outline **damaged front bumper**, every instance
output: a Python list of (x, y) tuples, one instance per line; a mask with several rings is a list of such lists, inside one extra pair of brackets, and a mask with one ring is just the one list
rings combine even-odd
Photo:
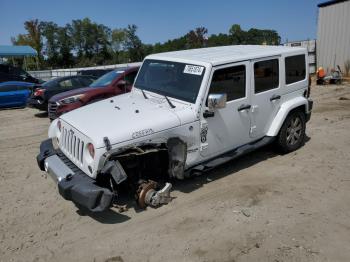
[(93, 212), (100, 212), (109, 209), (112, 203), (114, 195), (110, 189), (96, 185), (96, 181), (88, 176), (76, 166), (59, 150), (54, 149), (51, 138), (42, 142), (40, 146), (40, 152), (37, 157), (37, 161), (39, 168), (49, 174), (58, 185), (59, 192), (64, 199), (74, 202), (77, 206), (85, 208)]

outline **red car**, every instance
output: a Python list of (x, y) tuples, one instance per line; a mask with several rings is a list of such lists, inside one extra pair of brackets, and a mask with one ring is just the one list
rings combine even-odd
[(65, 113), (88, 104), (104, 99), (121, 94), (125, 93), (130, 92), (135, 78), (140, 67), (129, 67), (127, 68), (122, 68), (116, 69), (102, 76), (93, 82), (89, 87), (76, 89), (71, 91), (64, 92), (56, 95), (50, 98), (48, 105), (48, 115), (51, 120), (55, 119), (61, 115)]

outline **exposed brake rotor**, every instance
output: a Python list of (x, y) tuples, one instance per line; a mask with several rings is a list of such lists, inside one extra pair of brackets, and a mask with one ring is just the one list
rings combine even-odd
[(170, 195), (170, 191), (172, 186), (170, 183), (166, 183), (166, 184), (161, 190), (157, 191), (158, 184), (154, 181), (150, 180), (141, 183), (137, 191), (137, 195), (136, 196), (138, 204), (141, 208), (146, 208), (147, 206), (156, 207), (160, 206), (160, 205), (169, 203), (172, 199)]
[(146, 203), (146, 198), (147, 194), (151, 193), (151, 194), (155, 192), (155, 190), (157, 187), (157, 183), (153, 181), (149, 180), (151, 181), (141, 183), (137, 191), (137, 199), (138, 205), (142, 208), (146, 208), (147, 204)]

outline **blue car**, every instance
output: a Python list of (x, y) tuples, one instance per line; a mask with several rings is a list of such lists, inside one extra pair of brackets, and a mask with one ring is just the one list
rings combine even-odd
[(8, 81), (10, 82), (6, 82), (0, 83), (0, 108), (26, 107), (27, 100), (30, 95), (32, 91), (31, 92), (32, 89), (35, 84), (33, 83), (24, 82), (12, 81)]

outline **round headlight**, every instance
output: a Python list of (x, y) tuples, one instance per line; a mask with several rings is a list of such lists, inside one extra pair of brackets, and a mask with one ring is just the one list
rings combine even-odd
[(92, 158), (94, 158), (95, 152), (95, 151), (94, 147), (92, 143), (88, 143), (87, 146), (89, 153)]
[(59, 130), (60, 132), (61, 130), (61, 121), (59, 119), (57, 122), (57, 126)]

